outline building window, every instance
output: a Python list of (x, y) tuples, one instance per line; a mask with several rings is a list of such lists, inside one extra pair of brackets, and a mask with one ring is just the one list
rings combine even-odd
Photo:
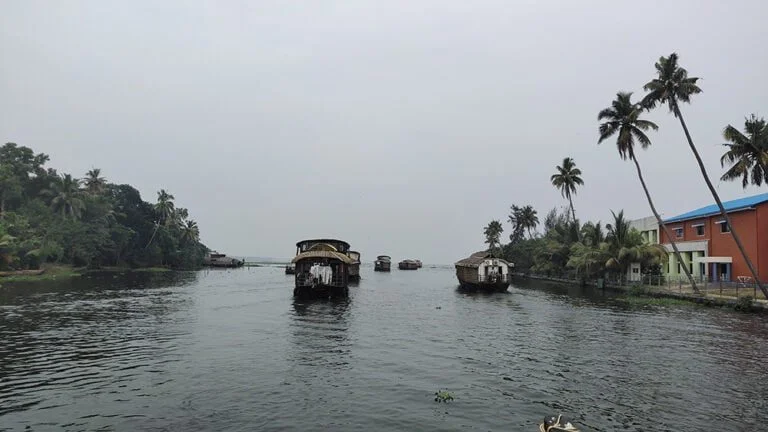
[(726, 221), (722, 221), (724, 222), (720, 223), (720, 232), (723, 233), (730, 233), (730, 228)]
[(695, 227), (696, 235), (699, 236), (704, 236), (705, 232), (704, 229), (704, 225), (696, 225)]
[(683, 238), (683, 233), (684, 231), (682, 227), (678, 227), (680, 228), (674, 228), (674, 231), (676, 238)]

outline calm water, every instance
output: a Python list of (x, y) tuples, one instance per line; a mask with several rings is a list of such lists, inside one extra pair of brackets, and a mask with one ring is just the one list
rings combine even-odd
[[(612, 299), (545, 285), (512, 286), (507, 294), (471, 295), (458, 292), (451, 268), (426, 268), (410, 272), (375, 273), (368, 267), (347, 301), (293, 301), (291, 279), (279, 268), (268, 267), (191, 273), (93, 277), (65, 283), (0, 288), (0, 429), (65, 430), (336, 430), (534, 431), (536, 422), (546, 413), (563, 412), (573, 417), (586, 431), (737, 431), (768, 430), (768, 326), (766, 318), (692, 307), (627, 309)], [(446, 405), (433, 401), (437, 389), (452, 391), (457, 400)]]

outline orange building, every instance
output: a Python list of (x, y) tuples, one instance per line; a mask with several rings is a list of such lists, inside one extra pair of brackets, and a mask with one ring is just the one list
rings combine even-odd
[[(674, 255), (670, 252), (668, 273), (672, 275), (683, 273), (681, 266), (686, 265), (695, 277), (712, 281), (737, 281), (752, 280), (751, 273), (732, 236), (731, 229), (721, 216), (718, 206), (714, 204), (664, 220), (664, 224), (672, 235), (681, 253), (683, 262), (679, 263)], [(758, 272), (759, 277), (762, 282), (768, 281), (768, 193), (766, 193), (723, 203), (734, 228), (737, 232), (747, 253)], [(671, 252), (672, 248), (664, 231), (659, 229), (660, 241)]]

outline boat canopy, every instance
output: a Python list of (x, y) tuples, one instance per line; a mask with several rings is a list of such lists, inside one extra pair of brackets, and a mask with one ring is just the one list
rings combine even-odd
[(303, 252), (297, 255), (292, 259), (291, 263), (296, 263), (302, 260), (309, 259), (318, 259), (316, 258), (338, 260), (348, 265), (353, 264), (355, 261), (344, 253), (334, 251), (322, 250), (310, 250), (312, 251)]
[(455, 267), (464, 267), (477, 268), (484, 262), (488, 259), (492, 259), (500, 264), (502, 264), (510, 267), (514, 267), (514, 265), (500, 258), (493, 257), (491, 253), (486, 251), (478, 252), (473, 254), (469, 257), (461, 260), (455, 263)]
[(336, 251), (344, 253), (348, 251), (350, 247), (348, 243), (341, 240), (333, 239), (310, 239), (299, 241), (296, 245), (299, 252), (305, 252), (309, 250), (325, 250)]

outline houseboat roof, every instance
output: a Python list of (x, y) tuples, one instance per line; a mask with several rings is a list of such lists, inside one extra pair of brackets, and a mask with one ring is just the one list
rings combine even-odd
[(391, 257), (386, 255), (379, 255), (378, 257), (377, 255), (377, 260), (391, 260)]
[(304, 240), (297, 242), (296, 246), (299, 247), (303, 244), (310, 243), (326, 243), (331, 244), (335, 243), (344, 245), (345, 249), (349, 249), (350, 245), (346, 242), (341, 240), (335, 239), (329, 239), (325, 238), (327, 239), (310, 239)]
[(486, 251), (483, 251), (474, 253), (468, 257), (459, 261), (455, 263), (455, 266), (460, 267), (468, 267), (477, 268), (487, 259), (493, 259), (498, 261), (509, 266), (512, 266), (512, 264), (500, 258), (493, 257), (491, 253)]
[(297, 255), (292, 259), (291, 263), (296, 263), (301, 260), (313, 258), (320, 258), (333, 259), (338, 260), (344, 263), (349, 265), (355, 263), (355, 261), (347, 255), (340, 252), (320, 250), (321, 251), (310, 251), (301, 253)]
[[(734, 200), (723, 202), (723, 206), (728, 213), (748, 209), (765, 202), (768, 202), (768, 193), (761, 194)], [(713, 204), (664, 220), (664, 223), (680, 222), (682, 221), (706, 217), (716, 215), (720, 213), (719, 207), (715, 204)]]

